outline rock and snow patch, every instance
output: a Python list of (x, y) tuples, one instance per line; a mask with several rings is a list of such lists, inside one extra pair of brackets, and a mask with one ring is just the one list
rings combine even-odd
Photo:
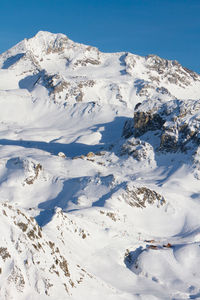
[(180, 100), (172, 100), (167, 102), (157, 101), (145, 101), (136, 107), (134, 114), (134, 120), (129, 120), (124, 126), (123, 132), (123, 136), (128, 137), (132, 135), (136, 137), (142, 137), (145, 133), (157, 131), (159, 132), (155, 133), (159, 136), (160, 140), (159, 150), (169, 152), (182, 151), (186, 151), (191, 149), (199, 145), (200, 141), (199, 133), (200, 123), (200, 100), (190, 100), (186, 101)]
[(144, 186), (134, 186), (134, 184), (130, 182), (128, 182), (123, 190), (122, 188), (118, 191), (112, 195), (112, 198), (116, 197), (119, 201), (123, 201), (132, 207), (145, 208), (150, 205), (155, 205), (158, 207), (162, 206), (162, 205), (166, 204), (166, 201), (164, 197), (155, 191), (152, 190)]
[(154, 155), (154, 150), (152, 146), (148, 143), (140, 140), (133, 137), (127, 139), (123, 145), (122, 144), (120, 154), (122, 155), (126, 155), (126, 154), (130, 155), (134, 158), (139, 161), (146, 161), (153, 164), (154, 160), (155, 161)]
[(16, 157), (9, 159), (6, 163), (5, 167), (7, 170), (8, 175), (7, 175), (9, 180), (12, 181), (13, 179), (13, 182), (17, 176), (17, 185), (20, 181), (22, 185), (30, 185), (34, 184), (38, 180), (45, 180), (45, 175), (44, 175), (42, 166), (40, 163), (33, 160), (29, 158), (17, 157)]

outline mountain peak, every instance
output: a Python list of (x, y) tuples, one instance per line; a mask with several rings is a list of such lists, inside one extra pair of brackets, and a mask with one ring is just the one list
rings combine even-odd
[(27, 50), (32, 50), (32, 52), (36, 53), (41, 51), (42, 52), (56, 52), (61, 51), (65, 48), (64, 47), (68, 41), (68, 37), (66, 35), (59, 33), (57, 34), (46, 31), (39, 31), (35, 36), (27, 40), (26, 43)]
[(33, 38), (37, 38), (52, 37), (56, 38), (59, 37), (65, 37), (67, 36), (61, 33), (54, 33), (47, 31), (46, 31), (41, 30), (37, 32)]
[(46, 31), (38, 31), (35, 36), (31, 37), (33, 38), (28, 39), (28, 41), (32, 41), (36, 42), (38, 39), (40, 42), (44, 42), (48, 43), (53, 41), (64, 40), (68, 40), (68, 37), (66, 35), (59, 33), (53, 33)]
[[(106, 103), (108, 100), (114, 104), (133, 106), (142, 100), (153, 98), (161, 98), (167, 100), (177, 98), (188, 98), (195, 99), (199, 94), (200, 78), (197, 73), (192, 72), (181, 66), (178, 62), (161, 58), (153, 54), (143, 57), (129, 53), (105, 53), (101, 52), (95, 47), (77, 43), (69, 39), (66, 35), (59, 33), (53, 33), (46, 31), (39, 31), (34, 37), (24, 40), (0, 56), (0, 68), (12, 70), (15, 75), (15, 80), (5, 85), (8, 89), (20, 87), (28, 89), (30, 91), (39, 85), (45, 87), (54, 101), (63, 104), (67, 102), (73, 103), (79, 101), (87, 102), (94, 101), (99, 101)], [(103, 88), (104, 92), (100, 99), (99, 96)]]

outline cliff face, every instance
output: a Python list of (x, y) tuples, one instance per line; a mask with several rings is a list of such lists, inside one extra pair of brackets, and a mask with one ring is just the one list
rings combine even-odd
[[(154, 153), (183, 153), (188, 154), (187, 160), (191, 163), (196, 170), (199, 170), (199, 161), (198, 154), (200, 146), (200, 100), (172, 100), (167, 102), (157, 101), (144, 101), (136, 106), (133, 119), (127, 120), (124, 126), (122, 134), (127, 140), (123, 147), (127, 148), (126, 144), (129, 144), (128, 152), (137, 157), (139, 152), (134, 149), (134, 145), (130, 146), (133, 137), (137, 139), (142, 146), (144, 152), (147, 158), (149, 152), (147, 142), (150, 143)], [(156, 136), (156, 143), (153, 142)]]
[(124, 127), (123, 135), (126, 137), (133, 135), (136, 137), (140, 137), (148, 132), (158, 131), (160, 132), (156, 134), (160, 136), (160, 143), (159, 150), (168, 151), (178, 151), (176, 150), (186, 151), (191, 143), (195, 143), (198, 147), (200, 140), (199, 141), (200, 115), (199, 113), (200, 109), (200, 100), (189, 100), (185, 101), (181, 100), (172, 100), (165, 103), (158, 101), (145, 101), (136, 107), (134, 114), (134, 121), (130, 120)]

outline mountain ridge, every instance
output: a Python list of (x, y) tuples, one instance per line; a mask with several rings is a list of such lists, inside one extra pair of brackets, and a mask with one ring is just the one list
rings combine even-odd
[[(200, 76), (196, 73), (182, 67), (178, 62), (162, 59), (155, 55), (151, 55), (144, 57), (125, 52), (117, 53), (106, 53), (100, 52), (97, 48), (76, 43), (68, 39), (67, 36), (60, 34), (53, 34), (46, 32), (39, 32), (36, 36), (28, 40), (24, 40), (0, 56), (0, 62), (3, 68), (14, 71), (16, 68), (16, 75), (19, 79), (15, 86), (28, 87), (31, 91), (38, 84), (46, 87), (51, 96), (52, 100), (58, 103), (63, 104), (71, 102), (84, 101), (99, 101), (98, 92), (103, 89), (105, 94), (101, 96), (102, 101), (106, 101), (108, 97), (112, 99), (113, 104), (133, 106), (133, 99), (159, 97), (159, 92), (155, 91), (158, 87), (168, 97), (196, 99), (200, 83)], [(27, 73), (27, 77), (22, 75)]]

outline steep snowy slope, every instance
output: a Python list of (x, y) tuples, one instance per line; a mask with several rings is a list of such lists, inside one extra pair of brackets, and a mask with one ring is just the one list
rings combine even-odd
[(35, 37), (21, 42), (0, 56), (0, 218), (1, 226), (0, 251), (0, 300), (21, 299), (123, 300), (146, 299), (198, 299), (200, 295), (199, 281), (200, 233), (199, 211), (200, 201), (200, 75), (188, 70), (175, 61), (169, 61), (153, 55), (142, 57), (129, 53), (102, 53), (97, 48), (75, 43), (62, 34), (39, 32)]

